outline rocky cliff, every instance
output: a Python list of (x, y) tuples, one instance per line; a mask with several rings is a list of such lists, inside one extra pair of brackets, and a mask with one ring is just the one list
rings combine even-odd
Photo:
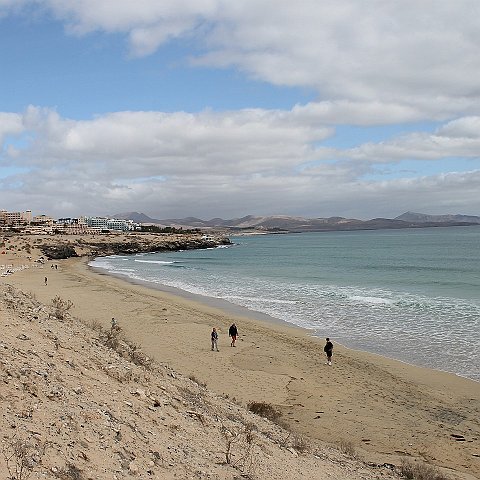
[(197, 234), (108, 234), (106, 235), (87, 235), (79, 237), (58, 235), (54, 236), (46, 236), (42, 238), (41, 243), (38, 247), (47, 259), (62, 259), (81, 256), (93, 256), (120, 255), (142, 253), (212, 248), (222, 245), (227, 245), (231, 243), (227, 237), (221, 236), (205, 236)]

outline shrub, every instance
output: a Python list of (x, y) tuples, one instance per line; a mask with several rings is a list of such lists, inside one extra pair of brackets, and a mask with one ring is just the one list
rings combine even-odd
[(403, 460), (401, 465), (400, 470), (401, 475), (408, 479), (413, 480), (449, 480), (450, 478), (439, 471), (436, 467), (422, 463), (414, 463), (407, 460)]
[(239, 429), (230, 429), (222, 424), (221, 430), (225, 443), (225, 457), (226, 463), (231, 465), (240, 470), (245, 472), (249, 471), (253, 471), (255, 466), (254, 461), (254, 449), (256, 445), (256, 425), (249, 423), (244, 425)]
[(339, 450), (343, 453), (353, 458), (357, 456), (354, 443), (351, 441), (341, 439), (338, 443)]
[(52, 305), (54, 309), (54, 315), (57, 319), (62, 320), (64, 320), (68, 311), (75, 305), (69, 300), (63, 300), (60, 296), (56, 296), (52, 301)]
[(110, 330), (105, 331), (103, 335), (103, 343), (108, 347), (114, 350), (119, 351), (120, 343), (123, 336), (121, 327), (117, 326), (112, 326)]
[(201, 387), (206, 388), (207, 386), (208, 385), (204, 382), (201, 382), (200, 380), (195, 377), (195, 375), (191, 374), (188, 378), (195, 383)]
[(127, 355), (131, 362), (137, 365), (145, 367), (146, 369), (150, 369), (152, 367), (153, 359), (149, 357), (143, 352), (139, 348), (138, 346), (132, 343), (126, 342), (127, 351)]
[(264, 402), (251, 402), (247, 404), (248, 411), (249, 410), (257, 415), (261, 416), (270, 420), (276, 423), (283, 414), (278, 410), (271, 404)]
[(32, 475), (36, 467), (40, 465), (44, 454), (46, 446), (36, 442), (16, 437), (13, 437), (8, 443), (3, 445), (2, 451), (6, 464), (10, 480), (26, 480)]
[(141, 351), (138, 346), (125, 340), (121, 326), (113, 325), (109, 330), (101, 331), (100, 332), (99, 340), (106, 346), (117, 352), (121, 356), (129, 360), (136, 365), (142, 366), (147, 369), (151, 369), (153, 366), (153, 359)]
[(310, 448), (310, 444), (308, 440), (303, 436), (302, 435), (294, 434), (292, 440), (291, 445), (295, 450), (300, 452), (303, 453), (307, 452)]
[(56, 477), (61, 479), (64, 480), (83, 480), (84, 478), (82, 472), (79, 468), (74, 465), (69, 463), (55, 474)]

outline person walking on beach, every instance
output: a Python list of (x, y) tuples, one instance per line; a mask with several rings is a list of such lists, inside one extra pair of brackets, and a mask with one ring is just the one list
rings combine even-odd
[(211, 349), (212, 351), (216, 350), (217, 352), (219, 351), (218, 346), (218, 334), (215, 327), (212, 331), (211, 334)]
[(48, 281), (47, 276), (46, 278), (45, 276), (44, 281), (45, 286), (46, 286)]
[(333, 345), (333, 344), (327, 336), (326, 341), (326, 343), (324, 347), (324, 351), (326, 355), (327, 359), (327, 361), (328, 362), (324, 363), (330, 366), (332, 365)]
[(235, 347), (235, 343), (238, 335), (238, 331), (236, 326), (234, 322), (230, 327), (229, 330), (229, 335), (231, 338), (231, 347)]

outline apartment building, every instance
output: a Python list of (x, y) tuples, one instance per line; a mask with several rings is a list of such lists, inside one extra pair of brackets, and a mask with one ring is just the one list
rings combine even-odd
[(139, 228), (139, 224), (135, 223), (130, 220), (119, 219), (104, 217), (86, 217), (86, 221), (87, 225), (93, 228), (100, 230), (129, 231), (135, 230)]
[(32, 213), (30, 209), (24, 212), (10, 212), (6, 210), (0, 210), (0, 225), (6, 226), (17, 227), (27, 224), (30, 224), (32, 220)]
[(130, 220), (119, 219), (104, 217), (88, 217), (82, 216), (78, 218), (61, 218), (56, 221), (51, 217), (45, 214), (33, 216), (30, 209), (24, 212), (12, 212), (2, 209), (0, 212), (0, 230), (20, 229), (26, 233), (45, 233), (86, 234), (91, 234), (98, 233), (102, 231), (121, 231), (123, 232), (139, 230), (141, 225)]

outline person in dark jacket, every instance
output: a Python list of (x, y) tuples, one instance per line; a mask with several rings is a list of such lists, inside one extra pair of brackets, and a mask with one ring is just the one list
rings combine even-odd
[(211, 334), (211, 349), (212, 351), (216, 350), (217, 352), (219, 351), (218, 346), (218, 334), (215, 327), (212, 331)]
[(333, 345), (333, 344), (327, 336), (326, 341), (326, 343), (324, 347), (324, 351), (326, 355), (327, 359), (327, 360), (326, 364), (330, 366), (332, 365)]
[(230, 327), (229, 330), (229, 335), (231, 338), (231, 347), (235, 347), (235, 343), (238, 335), (238, 331), (236, 326), (234, 322)]

